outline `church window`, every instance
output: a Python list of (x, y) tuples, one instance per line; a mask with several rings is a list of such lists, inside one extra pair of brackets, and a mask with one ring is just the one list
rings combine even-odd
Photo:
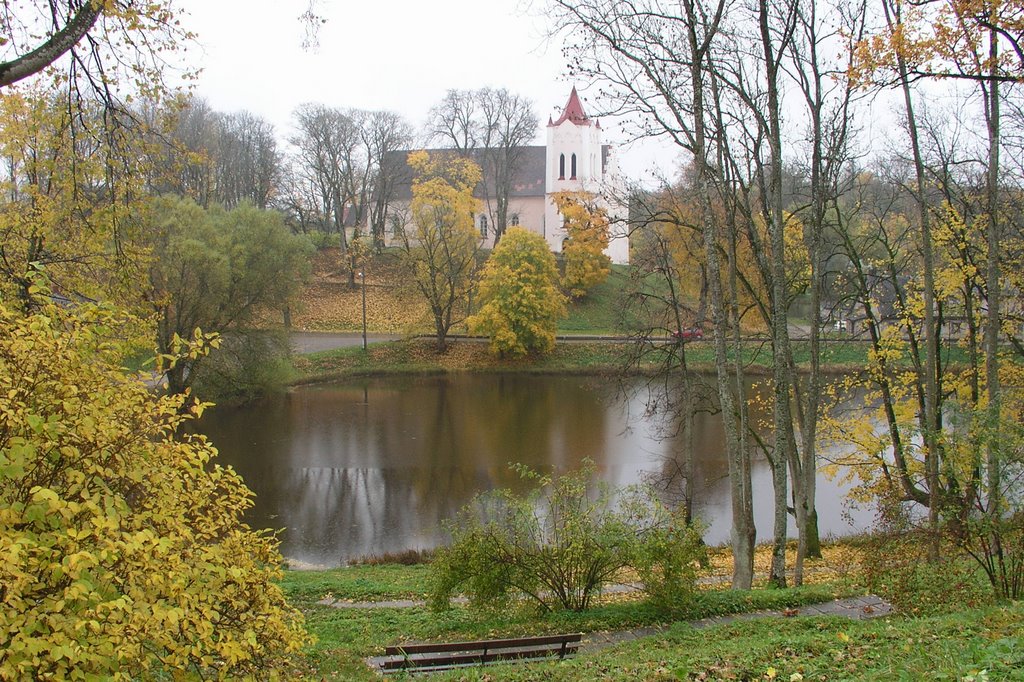
[(559, 179), (564, 181), (565, 177), (565, 155), (560, 153), (559, 164)]
[(481, 215), (479, 220), (480, 232), (481, 237), (486, 238), (488, 235), (488, 220), (486, 215)]
[(576, 179), (577, 173), (577, 158), (575, 152), (571, 157), (571, 179)]
[(519, 226), (520, 223), (518, 214), (517, 213), (513, 213), (510, 218), (510, 225), (513, 226)]

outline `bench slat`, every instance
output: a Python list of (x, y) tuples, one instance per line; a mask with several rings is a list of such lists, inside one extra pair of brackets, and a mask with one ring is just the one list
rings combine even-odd
[[(436, 656), (427, 655), (405, 658), (398, 658), (384, 662), (381, 666), (382, 670), (416, 669), (432, 669), (437, 670), (446, 668), (511, 660), (548, 659), (561, 653), (561, 646), (543, 648), (499, 651), (485, 654), (481, 653), (448, 654)], [(576, 643), (566, 643), (565, 654), (572, 655), (580, 645)]]
[(576, 633), (565, 635), (554, 635), (507, 639), (485, 640), (448, 643), (437, 643), (415, 644), (388, 646), (385, 652), (386, 656), (396, 656), (431, 653), (480, 651), (494, 649), (516, 647), (579, 643), (582, 639), (582, 633)]

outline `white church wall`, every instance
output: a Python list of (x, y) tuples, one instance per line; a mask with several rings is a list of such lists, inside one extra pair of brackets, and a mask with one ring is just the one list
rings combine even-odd
[[(545, 217), (546, 230), (544, 235), (550, 249), (557, 253), (562, 251), (562, 246), (567, 234), (563, 226), (564, 221), (550, 195), (565, 191), (585, 191), (606, 199), (603, 203), (613, 220), (612, 233), (609, 245), (605, 252), (615, 264), (627, 264), (629, 260), (628, 227), (624, 224), (626, 210), (606, 198), (619, 195), (614, 186), (618, 179), (617, 165), (613, 154), (609, 154), (608, 165), (604, 168), (602, 131), (595, 122), (578, 123), (568, 119), (556, 125), (548, 125), (547, 150)], [(572, 154), (576, 154), (576, 176), (572, 175)], [(562, 166), (561, 159), (565, 159), (564, 175), (560, 172)]]
[[(545, 157), (544, 196), (511, 197), (508, 210), (509, 225), (513, 225), (512, 216), (517, 216), (520, 225), (544, 237), (553, 252), (560, 253), (566, 236), (561, 215), (551, 199), (553, 193), (565, 191), (585, 191), (605, 198), (604, 205), (613, 219), (610, 244), (605, 252), (615, 264), (629, 263), (628, 227), (625, 221), (627, 208), (613, 198), (623, 196), (616, 157), (612, 149), (605, 159), (603, 145), (603, 132), (597, 123), (586, 116), (574, 89), (560, 123), (548, 125)], [(494, 247), (494, 202), (483, 201), (474, 216), (474, 226), (481, 232), (480, 214), (487, 214), (487, 234), (481, 237), (481, 246), (489, 249)], [(409, 220), (409, 200), (393, 201), (388, 214), (398, 216), (402, 221)], [(385, 238), (386, 245), (397, 245), (402, 241), (395, 234), (389, 220)], [(576, 154), (576, 174), (572, 174), (572, 156)], [(560, 172), (564, 155), (564, 174)]]

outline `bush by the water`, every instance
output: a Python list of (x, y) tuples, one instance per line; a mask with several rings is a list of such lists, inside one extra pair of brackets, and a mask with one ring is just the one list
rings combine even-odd
[(592, 483), (595, 467), (590, 463), (582, 469), (559, 477), (543, 476), (524, 467), (517, 467), (520, 474), (532, 482), (533, 487), (525, 496), (503, 489), (479, 495), (461, 511), (450, 527), (453, 538), (451, 545), (438, 551), (432, 569), (431, 605), (436, 609), (446, 608), (455, 594), (464, 593), (474, 606), (499, 607), (521, 598), (531, 602), (543, 610), (561, 609), (585, 610), (604, 587), (616, 581), (627, 570), (637, 575), (652, 601), (660, 607), (674, 608), (685, 604), (695, 588), (697, 563), (703, 554), (699, 531), (685, 523), (684, 516), (663, 506), (650, 486), (637, 486), (615, 489), (603, 483)]
[(291, 375), (292, 369), (289, 359), (289, 342), (287, 334), (280, 330), (247, 330), (222, 335), (220, 347), (211, 352), (206, 362), (197, 366), (193, 383), (194, 393), (202, 399), (217, 402), (235, 401), (242, 402), (282, 389)]

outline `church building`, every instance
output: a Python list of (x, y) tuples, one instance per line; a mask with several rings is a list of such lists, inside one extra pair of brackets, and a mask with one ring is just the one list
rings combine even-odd
[[(625, 205), (607, 200), (609, 196), (622, 197), (618, 166), (612, 146), (603, 143), (603, 133), (599, 121), (589, 118), (574, 87), (558, 120), (547, 120), (547, 145), (521, 147), (513, 174), (507, 214), (509, 226), (522, 226), (543, 236), (553, 252), (560, 252), (567, 235), (563, 227), (563, 220), (552, 199), (554, 193), (568, 191), (585, 191), (594, 194), (607, 210), (612, 222), (610, 240), (606, 253), (613, 263), (624, 264), (630, 259)], [(411, 199), (411, 173), (405, 163), (408, 152), (395, 152), (395, 164), (403, 167), (404, 175), (399, 173), (388, 212), (391, 229), (402, 229), (408, 216), (408, 206)], [(482, 182), (475, 193), (481, 201), (480, 211), (474, 215), (474, 223), (479, 228), (482, 247), (493, 248), (496, 204), (492, 187)], [(426, 150), (431, 153), (451, 153), (451, 150)], [(474, 150), (470, 157), (480, 157), (482, 150)], [(394, 235), (389, 235), (388, 241), (394, 241)]]

